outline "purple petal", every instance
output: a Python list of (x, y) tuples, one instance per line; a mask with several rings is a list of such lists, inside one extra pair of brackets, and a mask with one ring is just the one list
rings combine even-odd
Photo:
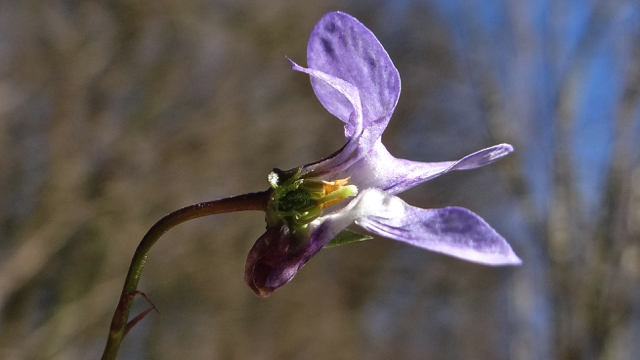
[(351, 183), (361, 188), (378, 188), (393, 194), (399, 193), (450, 171), (472, 169), (487, 165), (507, 155), (513, 151), (513, 147), (508, 144), (501, 144), (487, 148), (466, 156), (458, 161), (451, 161), (428, 163), (395, 158), (389, 153), (381, 142), (377, 142), (372, 150), (365, 156), (346, 170), (331, 176), (337, 178), (351, 176)]
[(289, 59), (293, 70), (303, 72), (309, 74), (312, 78), (324, 83), (349, 103), (349, 113), (348, 118), (350, 119), (345, 125), (345, 133), (351, 134), (347, 138), (348, 142), (340, 151), (329, 158), (319, 162), (305, 166), (305, 172), (313, 170), (319, 172), (333, 168), (343, 163), (348, 158), (352, 157), (353, 153), (358, 149), (360, 141), (360, 137), (363, 131), (363, 121), (362, 110), (359, 91), (355, 86), (343, 80), (317, 70), (309, 69), (301, 67), (293, 61)]
[[(316, 25), (311, 34), (307, 49), (307, 59), (309, 68), (334, 76), (354, 85), (360, 93), (365, 128), (373, 121), (383, 118), (383, 130), (386, 125), (397, 103), (400, 91), (400, 78), (397, 70), (383, 47), (372, 32), (356, 19), (349, 15), (339, 12), (334, 12), (325, 15)], [(343, 121), (348, 124), (353, 120), (351, 116), (352, 109), (350, 102), (339, 91), (316, 78), (312, 77), (311, 82), (317, 97), (328, 111)], [(346, 125), (345, 132), (347, 139), (354, 135), (350, 127)]]
[(291, 280), (310, 258), (318, 252), (347, 226), (353, 222), (354, 218), (340, 217), (342, 218), (323, 221), (327, 218), (319, 218), (310, 225), (310, 231), (308, 239), (299, 240), (293, 240), (286, 225), (270, 228), (256, 242), (248, 254), (245, 267), (245, 282), (258, 296), (265, 297)]
[(308, 261), (345, 228), (354, 221), (347, 222), (341, 221), (326, 221), (322, 218), (313, 223), (315, 224), (310, 225), (311, 229), (310, 235), (305, 244), (299, 248), (289, 252), (286, 256), (282, 258), (280, 263), (273, 267), (270, 274), (266, 279), (265, 285), (270, 288), (277, 289), (291, 280), (295, 275)]
[(439, 209), (423, 209), (411, 206), (407, 204), (399, 198), (376, 189), (369, 189), (364, 191), (349, 205), (348, 210), (359, 214), (356, 224), (373, 233), (418, 247), (460, 258), (465, 260), (488, 265), (513, 265), (520, 264), (521, 260), (515, 254), (505, 239), (501, 236), (481, 218), (467, 209), (456, 207), (450, 207)]
[(290, 235), (287, 227), (283, 225), (279, 227), (271, 227), (257, 240), (249, 252), (246, 261), (244, 278), (245, 282), (254, 292), (257, 296), (266, 297), (276, 289), (266, 286), (266, 280), (271, 273), (272, 269), (278, 265), (284, 255), (285, 257), (289, 249)]
[[(361, 123), (363, 118), (361, 101), (359, 89), (353, 84), (342, 79), (319, 70), (310, 68), (308, 69), (300, 66), (293, 61), (289, 59), (293, 70), (303, 72), (309, 74), (313, 80), (318, 82), (331, 89), (332, 93), (340, 98), (343, 105), (344, 114), (345, 118), (341, 120), (350, 125), (355, 129), (362, 127)], [(354, 124), (354, 122), (359, 122), (360, 124)]]
[(389, 118), (382, 118), (369, 122), (367, 128), (363, 128), (362, 110), (359, 91), (350, 83), (317, 70), (304, 68), (300, 66), (293, 61), (289, 59), (293, 70), (303, 72), (309, 74), (312, 79), (316, 79), (325, 83), (346, 99), (351, 105), (350, 121), (345, 125), (345, 133), (352, 134), (347, 139), (347, 144), (339, 151), (328, 158), (322, 160), (305, 166), (303, 173), (306, 174), (313, 172), (314, 176), (341, 171), (355, 163), (368, 154), (385, 129)]

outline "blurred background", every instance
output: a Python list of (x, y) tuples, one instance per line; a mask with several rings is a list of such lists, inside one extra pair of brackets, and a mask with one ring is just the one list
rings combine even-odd
[[(515, 145), (516, 152), (490, 167), (448, 174), (400, 195), (412, 205), (428, 208), (458, 205), (480, 214), (508, 240), (525, 263), (521, 267), (490, 268), (464, 262), (382, 239), (320, 251), (291, 282), (266, 299), (257, 298), (243, 282), (245, 255), (264, 229), (263, 213), (251, 212), (198, 219), (171, 229), (153, 249), (139, 285), (162, 312), (149, 314), (125, 339), (119, 358), (124, 359), (640, 359), (640, 16), (640, 6), (635, 0), (410, 0), (340, 1), (336, 0), (30, 1), (2, 0), (0, 4), (0, 359), (97, 359), (103, 350), (109, 325), (133, 251), (148, 228), (164, 214), (189, 204), (267, 189), (266, 176), (273, 167), (289, 168), (325, 157), (343, 145), (342, 126), (316, 100), (306, 75), (290, 71), (285, 55), (305, 65), (307, 39), (314, 25), (325, 12), (340, 10), (350, 13), (371, 29), (389, 52), (403, 79), (403, 94), (383, 140), (394, 156), (425, 161), (454, 160), (484, 147), (505, 142)], [(144, 300), (136, 299), (134, 313), (148, 307)]]

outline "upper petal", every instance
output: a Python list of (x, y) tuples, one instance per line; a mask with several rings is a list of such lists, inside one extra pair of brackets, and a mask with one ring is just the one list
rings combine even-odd
[(395, 195), (419, 184), (453, 170), (466, 170), (480, 167), (490, 164), (512, 152), (514, 148), (508, 144), (502, 144), (483, 149), (464, 157), (460, 160), (428, 163), (395, 158), (389, 152), (379, 140), (368, 154), (344, 171), (333, 176), (340, 177), (351, 176), (351, 182), (361, 188), (378, 188)]
[[(338, 152), (329, 157), (318, 162), (306, 165), (304, 171), (306, 173), (312, 171), (319, 173), (330, 171), (335, 168), (344, 163), (346, 159), (352, 158), (361, 145), (360, 137), (363, 132), (363, 112), (359, 90), (352, 84), (344, 80), (318, 70), (305, 68), (300, 66), (293, 61), (289, 59), (293, 70), (303, 72), (309, 74), (311, 78), (323, 83), (344, 99), (348, 105), (349, 112), (345, 121), (345, 132), (347, 140), (347, 144)], [(345, 103), (345, 109), (347, 108)]]
[(293, 70), (303, 72), (309, 74), (313, 82), (322, 83), (324, 87), (331, 88), (331, 93), (335, 96), (339, 96), (341, 107), (344, 112), (340, 118), (342, 120), (353, 129), (362, 128), (363, 113), (360, 90), (356, 85), (346, 80), (318, 69), (302, 67), (293, 61), (289, 59)]
[(377, 189), (370, 189), (362, 192), (357, 199), (353, 201), (351, 211), (360, 213), (355, 223), (373, 233), (389, 238), (407, 243), (417, 247), (445, 254), (469, 261), (490, 265), (513, 265), (520, 264), (521, 260), (515, 254), (505, 239), (501, 236), (480, 217), (467, 209), (456, 207), (450, 207), (439, 209), (423, 209), (411, 206), (400, 199)]
[(383, 117), (370, 121), (364, 127), (363, 113), (360, 92), (354, 85), (344, 80), (317, 70), (305, 68), (300, 66), (293, 61), (289, 59), (293, 70), (303, 72), (309, 74), (311, 78), (323, 82), (337, 93), (347, 100), (350, 105), (349, 121), (345, 123), (345, 131), (347, 143), (343, 148), (329, 157), (313, 163), (304, 166), (303, 174), (308, 174), (312, 171), (315, 176), (342, 171), (357, 162), (368, 154), (379, 139), (384, 131), (388, 122), (388, 117)]
[[(356, 19), (347, 14), (339, 12), (333, 12), (325, 15), (316, 25), (311, 34), (307, 50), (308, 67), (344, 80), (357, 88), (360, 94), (365, 129), (370, 122), (385, 117), (384, 128), (396, 106), (400, 91), (400, 78), (397, 70), (393, 64), (386, 51), (372, 32)], [(318, 98), (327, 110), (347, 124), (351, 121), (350, 115), (352, 111), (350, 101), (340, 92), (325, 82), (313, 77), (311, 83)], [(346, 134), (347, 138), (353, 135), (346, 126)]]

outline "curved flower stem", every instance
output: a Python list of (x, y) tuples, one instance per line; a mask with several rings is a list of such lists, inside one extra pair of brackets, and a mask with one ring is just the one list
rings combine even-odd
[(116, 358), (122, 340), (124, 336), (133, 297), (137, 294), (137, 288), (144, 265), (151, 248), (161, 236), (174, 226), (189, 220), (205, 216), (223, 213), (248, 210), (260, 210), (265, 211), (271, 190), (248, 194), (186, 206), (165, 216), (153, 225), (142, 239), (134, 255), (126, 278), (121, 296), (113, 317), (107, 343), (101, 360), (112, 360)]

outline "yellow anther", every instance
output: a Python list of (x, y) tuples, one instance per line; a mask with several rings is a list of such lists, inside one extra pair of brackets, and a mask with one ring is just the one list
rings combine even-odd
[(349, 178), (334, 180), (336, 181), (322, 181), (324, 188), (325, 195), (329, 194), (348, 184), (350, 177), (347, 177)]
[(349, 197), (357, 195), (357, 187), (354, 185), (347, 185), (351, 177), (330, 181), (323, 181), (324, 191), (324, 196), (320, 199), (321, 203), (321, 210), (331, 206), (339, 203), (345, 199)]

